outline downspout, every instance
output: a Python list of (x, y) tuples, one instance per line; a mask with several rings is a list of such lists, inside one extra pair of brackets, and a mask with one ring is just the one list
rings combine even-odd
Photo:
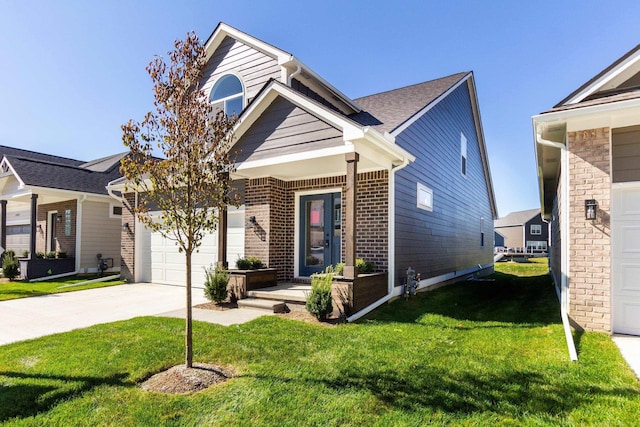
[(561, 314), (562, 321), (570, 357), (572, 361), (578, 361), (577, 353), (571, 330), (570, 322), (568, 317), (569, 297), (568, 293), (569, 255), (569, 190), (569, 160), (568, 151), (566, 145), (556, 142), (543, 139), (540, 130), (536, 128), (536, 142), (541, 145), (544, 145), (560, 149), (561, 153), (561, 168), (562, 190), (561, 198), (562, 210), (560, 229), (561, 243), (561, 288), (560, 292)]
[(287, 86), (291, 87), (291, 84), (293, 77), (301, 73), (302, 69), (301, 65), (299, 63), (297, 66), (297, 69), (292, 73), (288, 75), (287, 82)]

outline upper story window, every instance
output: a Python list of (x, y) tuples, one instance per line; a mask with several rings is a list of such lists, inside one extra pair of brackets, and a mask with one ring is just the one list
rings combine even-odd
[(429, 211), (433, 211), (433, 190), (417, 182), (417, 207)]
[(463, 133), (461, 133), (460, 147), (461, 157), (461, 172), (462, 176), (466, 177), (467, 175), (467, 140)]
[(542, 227), (540, 224), (532, 224), (530, 227), (530, 234), (533, 235), (541, 235)]
[(210, 94), (210, 100), (213, 102), (214, 110), (222, 109), (226, 115), (239, 115), (243, 108), (243, 87), (242, 83), (238, 77), (232, 74), (228, 74), (219, 78), (213, 87)]

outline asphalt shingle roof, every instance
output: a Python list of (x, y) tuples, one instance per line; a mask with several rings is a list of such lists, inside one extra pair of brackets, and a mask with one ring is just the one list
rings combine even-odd
[(533, 218), (541, 213), (541, 208), (519, 211), (510, 213), (504, 217), (498, 219), (494, 221), (494, 228), (502, 227), (515, 226), (520, 226), (524, 224)]
[(362, 112), (350, 116), (351, 119), (364, 126), (371, 126), (382, 133), (392, 131), (401, 125), (470, 73), (462, 72), (456, 74), (425, 82), (356, 99), (354, 100), (363, 108)]

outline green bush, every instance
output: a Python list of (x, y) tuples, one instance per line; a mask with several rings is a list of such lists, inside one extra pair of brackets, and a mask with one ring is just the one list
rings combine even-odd
[(44, 252), (36, 252), (35, 257), (38, 259), (44, 259), (45, 257), (45, 256)]
[(46, 258), (51, 259), (55, 259), (56, 257), (56, 253), (55, 251), (51, 251), (46, 253)]
[(22, 257), (25, 258), (27, 258), (29, 256), (29, 252), (28, 250), (24, 250), (22, 253)]
[(205, 268), (205, 274), (206, 278), (204, 283), (205, 287), (204, 293), (206, 298), (218, 304), (222, 303), (226, 299), (228, 294), (227, 287), (229, 280), (228, 272), (222, 267), (219, 266), (214, 269), (213, 267)]
[(336, 276), (343, 276), (345, 264), (341, 262), (335, 265), (334, 272)]
[(19, 275), (19, 261), (15, 257), (15, 253), (12, 251), (6, 251), (5, 254), (2, 265), (4, 277), (12, 281)]
[(328, 266), (323, 274), (313, 274), (311, 279), (312, 283), (312, 288), (311, 292), (308, 296), (305, 306), (308, 312), (315, 316), (317, 319), (322, 321), (327, 319), (328, 315), (332, 313), (333, 307), (331, 293), (331, 287), (334, 275), (334, 271), (332, 266)]
[(8, 249), (4, 252), (5, 256), (10, 255), (15, 258), (16, 254), (14, 250), (10, 249)]
[(376, 264), (372, 262), (366, 261), (362, 258), (358, 258), (357, 260), (356, 258), (356, 265), (355, 265), (359, 273), (369, 273), (373, 272), (376, 268)]
[(236, 262), (236, 268), (243, 270), (255, 270), (263, 268), (264, 266), (263, 262), (259, 258), (255, 257), (246, 257), (244, 258), (239, 258)]

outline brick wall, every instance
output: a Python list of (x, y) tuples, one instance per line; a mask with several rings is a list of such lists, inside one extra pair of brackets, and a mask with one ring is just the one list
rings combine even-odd
[[(610, 128), (600, 128), (568, 133), (570, 185), (569, 198), (569, 255), (570, 259), (569, 276), (569, 316), (586, 330), (611, 332), (611, 297), (610, 214)], [(586, 221), (584, 204), (586, 199), (595, 199), (598, 204), (597, 221)]]
[[(245, 234), (245, 255), (258, 257), (270, 267), (278, 269), (278, 280), (292, 280), (294, 275), (295, 248), (295, 193), (299, 191), (318, 190), (333, 188), (341, 188), (344, 195), (346, 175), (286, 182), (273, 178), (248, 179), (245, 184), (245, 218), (256, 217), (257, 227), (247, 228)], [(376, 263), (378, 271), (386, 272), (388, 268), (388, 171), (377, 171), (358, 174), (357, 223), (357, 256)], [(344, 242), (344, 216), (342, 229)], [(344, 259), (344, 244), (342, 246)]]
[(121, 277), (128, 282), (134, 282), (135, 272), (134, 266), (135, 258), (135, 218), (133, 210), (135, 203), (135, 193), (128, 193), (124, 195), (124, 199), (122, 215), (122, 224), (128, 223), (131, 231), (123, 230), (121, 228)]
[[(66, 252), (68, 257), (76, 257), (76, 230), (77, 208), (77, 201), (74, 199), (61, 202), (38, 205), (37, 210), (37, 226), (41, 227), (41, 232), (37, 228), (36, 235), (36, 251), (45, 253), (52, 250), (58, 252)], [(69, 236), (65, 235), (65, 210), (71, 210), (71, 227)], [(47, 240), (52, 230), (49, 229), (52, 224), (55, 229), (56, 240), (54, 248), (49, 248), (47, 244)], [(56, 221), (50, 225), (48, 219), (49, 214), (57, 210), (57, 214), (61, 216), (60, 221)]]

